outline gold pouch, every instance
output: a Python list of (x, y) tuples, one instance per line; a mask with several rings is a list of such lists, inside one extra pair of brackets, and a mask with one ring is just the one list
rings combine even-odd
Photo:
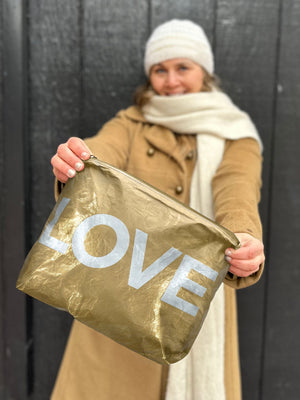
[(238, 248), (239, 242), (235, 235), (231, 232), (145, 183), (93, 157), (86, 162), (85, 168), (66, 184), (39, 238), (27, 256), (17, 282), (17, 288), (31, 296), (52, 306), (66, 310), (83, 323), (106, 335), (121, 344), (159, 363), (166, 364), (177, 362), (188, 353), (202, 325), (215, 293), (228, 271), (228, 264), (224, 258), (224, 250), (229, 247)]

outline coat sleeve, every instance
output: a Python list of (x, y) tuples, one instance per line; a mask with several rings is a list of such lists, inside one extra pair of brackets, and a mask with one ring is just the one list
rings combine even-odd
[[(116, 116), (116, 117), (108, 121), (95, 136), (85, 139), (85, 142), (93, 154), (102, 161), (109, 163), (120, 169), (126, 170), (129, 155), (132, 141), (132, 137), (134, 133), (133, 124), (131, 124), (126, 116), (124, 111), (120, 111)], [(54, 190), (55, 194), (56, 201), (63, 187), (63, 185), (56, 178)]]
[(129, 122), (128, 118), (125, 116), (125, 112), (121, 110), (116, 117), (107, 122), (95, 136), (85, 139), (85, 142), (96, 157), (103, 161), (111, 164), (120, 169), (126, 170), (126, 167), (128, 162), (132, 140), (133, 133), (133, 124)]
[[(258, 239), (262, 240), (262, 228), (258, 208), (258, 204), (260, 200), (261, 179), (262, 159), (259, 146), (256, 140), (248, 138), (226, 142), (225, 150), (223, 159), (213, 179), (212, 184), (214, 203), (216, 221), (233, 232), (244, 232), (249, 234)], [(237, 288), (241, 288), (249, 286), (257, 282), (262, 274), (263, 268), (261, 264), (259, 271), (245, 278), (239, 277), (228, 273), (224, 282), (230, 286)]]

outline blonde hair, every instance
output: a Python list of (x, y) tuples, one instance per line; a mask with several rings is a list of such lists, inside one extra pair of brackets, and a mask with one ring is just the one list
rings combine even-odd
[[(150, 80), (147, 81), (147, 82), (142, 85), (138, 86), (134, 94), (134, 102), (137, 106), (142, 107), (148, 102), (155, 93), (151, 85)], [(210, 92), (214, 90), (219, 90), (220, 92), (220, 84), (221, 86), (220, 80), (216, 75), (212, 75), (210, 74), (203, 68), (204, 73), (203, 86), (201, 91), (204, 92)]]

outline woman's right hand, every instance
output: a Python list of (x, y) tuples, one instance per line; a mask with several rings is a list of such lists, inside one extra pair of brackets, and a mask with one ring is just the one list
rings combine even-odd
[(71, 137), (67, 142), (59, 145), (57, 149), (57, 153), (52, 157), (51, 162), (53, 168), (53, 172), (57, 179), (62, 183), (66, 183), (68, 179), (74, 177), (76, 173), (76, 171), (80, 171), (84, 169), (84, 164), (81, 160), (86, 160), (90, 158), (91, 152), (83, 140), (77, 137)]

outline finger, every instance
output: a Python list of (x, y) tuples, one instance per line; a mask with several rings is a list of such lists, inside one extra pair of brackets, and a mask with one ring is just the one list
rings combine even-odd
[(83, 160), (87, 160), (91, 155), (91, 151), (90, 150), (83, 140), (77, 137), (72, 137), (66, 142), (68, 148), (78, 157)]
[(69, 177), (62, 173), (60, 171), (55, 168), (53, 168), (53, 172), (58, 181), (63, 182), (61, 183), (66, 183), (68, 181)]
[(254, 258), (263, 253), (264, 248), (262, 243), (260, 241), (256, 241), (258, 242), (244, 245), (238, 249), (237, 250), (231, 249), (226, 249), (225, 254), (233, 259), (249, 260)]
[(66, 162), (60, 157), (57, 154), (52, 157), (51, 162), (56, 177), (60, 180), (59, 177), (62, 178), (64, 176), (68, 178), (71, 178), (75, 176), (76, 172), (77, 171), (73, 168)]
[(259, 270), (259, 268), (253, 271), (247, 271), (231, 266), (233, 267), (230, 267), (229, 271), (233, 274), (239, 277), (247, 277), (251, 275)]
[(66, 144), (62, 144), (58, 146), (57, 152), (57, 156), (68, 164), (69, 166), (77, 171), (81, 171), (84, 167), (84, 164), (81, 159), (77, 156), (75, 154)]
[(247, 271), (251, 271), (255, 272), (263, 262), (265, 257), (259, 256), (255, 258), (250, 260), (241, 260), (235, 259), (227, 260), (230, 264), (232, 267)]

